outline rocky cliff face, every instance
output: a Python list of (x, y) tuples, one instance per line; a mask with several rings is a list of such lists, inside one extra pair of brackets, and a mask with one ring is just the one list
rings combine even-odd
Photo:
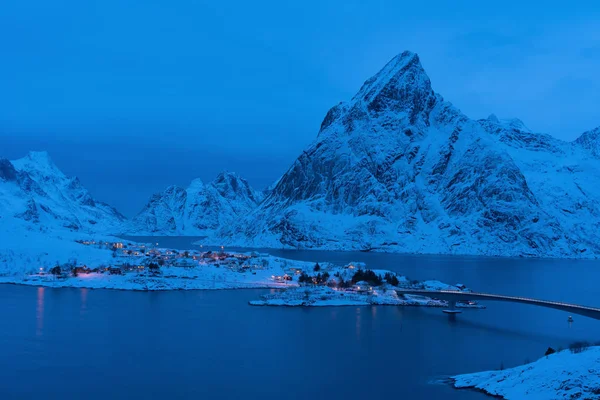
[(26, 157), (11, 162), (5, 159), (0, 159), (0, 216), (3, 223), (16, 224), (24, 224), (31, 228), (38, 230), (67, 230), (87, 232), (110, 233), (118, 232), (125, 218), (113, 208), (106, 204), (93, 199), (89, 193), (81, 184), (77, 178), (69, 178), (60, 171), (45, 152), (30, 152)]
[(188, 188), (172, 186), (161, 193), (155, 194), (141, 212), (134, 218), (128, 231), (135, 234), (192, 235), (205, 235), (212, 234), (217, 228), (231, 224), (251, 212), (262, 201), (263, 195), (251, 188), (247, 181), (233, 173), (223, 172), (211, 183), (205, 184), (199, 179), (193, 181)]
[(584, 133), (574, 142), (575, 145), (587, 150), (592, 155), (596, 158), (600, 158), (600, 127)]
[(431, 83), (415, 53), (404, 52), (393, 59), (378, 73), (367, 81), (349, 102), (338, 104), (327, 113), (315, 142), (302, 153), (258, 207), (238, 223), (220, 227), (214, 241), (238, 245), (304, 248), (376, 250), (427, 253), (444, 253), (567, 257), (600, 254), (598, 241), (600, 186), (598, 180), (600, 165), (597, 159), (598, 130), (589, 132), (573, 143), (562, 142), (547, 135), (533, 133), (519, 120), (500, 120), (494, 116), (478, 121), (470, 119), (432, 90)]

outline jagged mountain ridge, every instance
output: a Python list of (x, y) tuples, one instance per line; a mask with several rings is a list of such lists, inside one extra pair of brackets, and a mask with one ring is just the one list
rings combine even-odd
[(220, 227), (232, 223), (248, 214), (261, 202), (264, 196), (261, 192), (255, 191), (246, 180), (234, 173), (228, 172), (222, 172), (210, 184), (205, 184), (199, 179), (193, 180), (188, 188), (170, 186), (162, 192), (154, 194), (144, 208), (132, 221), (128, 231), (137, 234), (188, 235), (206, 235), (211, 234)]
[(214, 238), (215, 242), (246, 246), (399, 251), (403, 252), (477, 254), (516, 256), (573, 257), (598, 255), (599, 199), (598, 130), (590, 131), (571, 144), (546, 135), (533, 133), (519, 120), (500, 121), (494, 116), (484, 120), (471, 120), (434, 91), (417, 55), (406, 51), (393, 59), (378, 73), (367, 81), (349, 102), (338, 104), (327, 113), (316, 140), (296, 160), (257, 209), (237, 224), (221, 227)]
[(95, 200), (76, 177), (67, 177), (57, 168), (46, 152), (30, 152), (26, 157), (12, 161), (5, 159), (0, 159), (0, 215), (2, 222), (11, 225), (20, 224), (30, 229), (46, 231), (50, 230), (54, 231), (69, 230), (74, 231), (107, 233), (114, 232), (120, 229), (125, 217), (109, 205)]

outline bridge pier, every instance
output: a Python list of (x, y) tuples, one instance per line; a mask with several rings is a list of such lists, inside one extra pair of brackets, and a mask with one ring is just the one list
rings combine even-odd
[(463, 312), (460, 310), (456, 309), (456, 300), (447, 300), (449, 307), (448, 309), (444, 309), (443, 312), (448, 314), (451, 315), (457, 314)]

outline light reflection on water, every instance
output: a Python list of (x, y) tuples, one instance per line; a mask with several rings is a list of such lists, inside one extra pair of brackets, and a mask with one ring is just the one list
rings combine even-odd
[(362, 316), (361, 312), (362, 308), (358, 307), (356, 309), (356, 334), (357, 340), (360, 339), (361, 329), (361, 321), (362, 323), (361, 316)]
[(43, 333), (44, 311), (44, 296), (45, 288), (39, 287), (37, 290), (36, 316), (36, 335), (40, 337)]
[(87, 307), (87, 301), (88, 293), (89, 289), (85, 288), (81, 288), (83, 289), (80, 289), (81, 296), (80, 311), (80, 316), (82, 316), (86, 313)]

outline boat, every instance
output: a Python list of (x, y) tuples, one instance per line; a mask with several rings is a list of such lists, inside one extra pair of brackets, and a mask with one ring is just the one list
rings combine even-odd
[(573, 317), (571, 316), (568, 317), (568, 322), (573, 322)]

